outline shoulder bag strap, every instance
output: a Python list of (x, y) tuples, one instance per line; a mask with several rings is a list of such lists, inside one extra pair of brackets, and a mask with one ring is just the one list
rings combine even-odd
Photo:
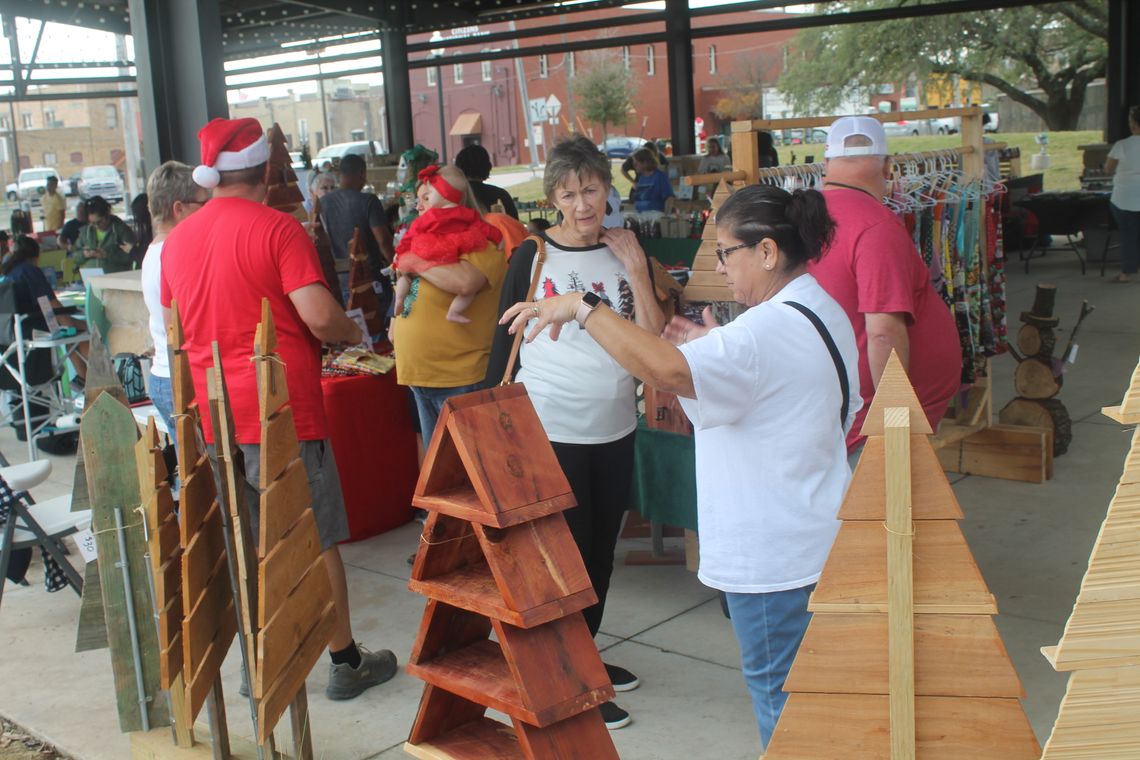
[(786, 301), (785, 304), (799, 311), (810, 320), (821, 336), (831, 356), (838, 374), (842, 393), (842, 404), (840, 408), (840, 419), (841, 429), (845, 426), (850, 400), (850, 393), (849, 380), (843, 360), (838, 348), (823, 322), (816, 313), (804, 305), (794, 301)]
[[(540, 236), (532, 235), (523, 240), (533, 240), (536, 245), (536, 256), (534, 270), (525, 301), (531, 301), (535, 294), (546, 255), (545, 240)], [(511, 383), (512, 371), (517, 360), (522, 340), (526, 330), (519, 330), (514, 337), (501, 384), (505, 386)]]

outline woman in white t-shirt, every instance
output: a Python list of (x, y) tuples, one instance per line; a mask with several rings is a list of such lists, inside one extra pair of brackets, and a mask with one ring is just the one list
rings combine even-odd
[(700, 579), (708, 586), (725, 592), (762, 741), (766, 746), (786, 698), (781, 688), (808, 623), (807, 603), (839, 527), (837, 512), (851, 475), (843, 439), (860, 406), (857, 347), (853, 330), (845, 313), (806, 270), (807, 263), (820, 257), (834, 229), (822, 195), (814, 190), (789, 192), (769, 186), (750, 186), (737, 191), (717, 212), (718, 272), (747, 311), (729, 325), (717, 326), (706, 309), (703, 326), (675, 317), (662, 339), (637, 330), (605, 309), (595, 308), (589, 295), (573, 294), (512, 306), (502, 317), (514, 332), (530, 323), (527, 341), (549, 341), (545, 326), (564, 336), (586, 332), (627, 371), (654, 386), (677, 394), (695, 429), (698, 522), (701, 541)]
[(141, 269), (143, 297), (149, 313), (149, 328), (154, 346), (154, 357), (150, 371), (149, 394), (174, 441), (173, 402), (166, 330), (161, 302), (161, 256), (165, 238), (178, 223), (201, 208), (210, 199), (210, 192), (193, 182), (192, 167), (176, 161), (168, 161), (157, 168), (151, 175), (147, 184), (148, 208), (152, 218), (154, 237), (144, 256)]
[(1129, 109), (1129, 123), (1132, 135), (1114, 143), (1105, 166), (1105, 172), (1115, 177), (1110, 201), (1113, 214), (1119, 231), (1122, 269), (1111, 281), (1121, 283), (1130, 282), (1140, 267), (1140, 104)]
[[(634, 379), (583, 330), (570, 327), (555, 340), (546, 335), (521, 347), (516, 379), (524, 383), (579, 505), (564, 512), (599, 601), (582, 612), (592, 635), (597, 635), (603, 615), (617, 538), (630, 495), (636, 422)], [(655, 298), (647, 259), (631, 230), (603, 227), (612, 180), (610, 162), (589, 139), (579, 135), (562, 141), (551, 150), (544, 176), (544, 192), (561, 214), (561, 222), (542, 233), (545, 256), (534, 298), (539, 303), (562, 294), (589, 294), (638, 332), (650, 338), (661, 333), (665, 320)], [(535, 241), (528, 239), (515, 248), (503, 286), (499, 312), (526, 297), (537, 261)], [(512, 338), (503, 328), (495, 334), (486, 382), (498, 385), (506, 369)], [(630, 723), (629, 714), (610, 701), (600, 707), (607, 726), (614, 730)], [(606, 664), (616, 691), (636, 689), (639, 680), (626, 669)]]

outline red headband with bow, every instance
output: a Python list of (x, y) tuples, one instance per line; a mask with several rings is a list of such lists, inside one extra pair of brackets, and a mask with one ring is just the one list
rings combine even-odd
[(419, 172), (418, 177), (420, 181), (428, 183), (447, 200), (453, 203), (462, 205), (463, 201), (463, 192), (449, 184), (445, 178), (439, 174), (440, 166), (436, 165), (432, 165), (425, 168)]

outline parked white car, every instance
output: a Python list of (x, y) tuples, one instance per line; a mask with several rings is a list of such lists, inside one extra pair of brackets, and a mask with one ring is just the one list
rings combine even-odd
[(46, 167), (36, 167), (22, 170), (18, 177), (18, 195), (20, 200), (26, 201), (39, 205), (41, 196), (45, 194), (46, 190), (47, 179), (52, 176), (59, 178), (60, 174), (57, 169)]
[(10, 202), (15, 202), (18, 198), (18, 182), (14, 182), (6, 185), (6, 199)]
[(371, 141), (371, 151), (369, 145), (369, 141), (365, 140), (327, 145), (319, 151), (312, 161), (313, 167), (320, 167), (326, 162), (338, 161), (348, 154), (355, 154), (365, 157), (371, 154), (380, 154), (384, 152), (379, 141)]
[(114, 166), (108, 165), (97, 165), (82, 169), (78, 183), (79, 196), (85, 200), (95, 196), (101, 196), (110, 203), (115, 203), (123, 201), (125, 192), (123, 180)]

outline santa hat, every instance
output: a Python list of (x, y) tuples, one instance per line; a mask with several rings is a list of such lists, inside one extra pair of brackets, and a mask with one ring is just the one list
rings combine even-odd
[(234, 120), (215, 118), (197, 132), (201, 147), (202, 164), (193, 169), (193, 179), (199, 186), (209, 189), (216, 187), (220, 182), (220, 171), (234, 171), (254, 167), (266, 162), (270, 155), (269, 144), (260, 123), (251, 117)]

